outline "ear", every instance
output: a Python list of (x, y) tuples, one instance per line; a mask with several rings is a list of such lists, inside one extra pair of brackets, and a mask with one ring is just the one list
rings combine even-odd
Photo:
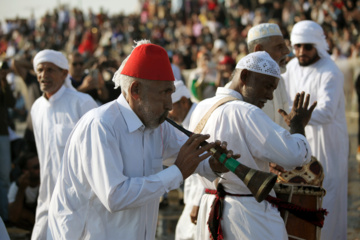
[(134, 81), (131, 85), (129, 91), (130, 97), (134, 99), (134, 100), (138, 100), (140, 97), (140, 93), (141, 83), (137, 81)]
[(246, 85), (247, 81), (247, 79), (249, 72), (247, 69), (243, 69), (240, 74), (240, 82), (244, 85)]
[(184, 96), (182, 96), (180, 100), (180, 102), (181, 106), (186, 107), (186, 106), (188, 103), (188, 99)]
[(262, 45), (260, 44), (256, 44), (255, 49), (254, 47), (254, 52), (260, 51), (264, 51), (264, 49)]
[(62, 69), (62, 75), (64, 76), (64, 80), (66, 78), (68, 74), (68, 70), (64, 69)]

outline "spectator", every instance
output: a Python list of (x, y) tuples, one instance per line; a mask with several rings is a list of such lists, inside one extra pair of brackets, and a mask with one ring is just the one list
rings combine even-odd
[(52, 50), (42, 50), (35, 55), (33, 65), (43, 94), (44, 95), (36, 100), (31, 109), (31, 115), (33, 122), (37, 151), (39, 155), (41, 181), (36, 212), (36, 221), (32, 235), (32, 239), (46, 239), (48, 211), (50, 201), (60, 169), (61, 161), (64, 151), (66, 141), (77, 121), (89, 110), (97, 106), (94, 100), (89, 95), (76, 91), (72, 86), (68, 74), (68, 63), (65, 56), (60, 52)]
[(9, 221), (16, 226), (20, 228), (32, 231), (35, 221), (35, 214), (39, 190), (40, 180), (40, 173), (39, 162), (38, 157), (36, 153), (27, 152), (23, 152), (19, 157), (17, 164), (21, 172), (21, 174), (16, 181), (11, 184), (8, 195), (9, 207)]
[(9, 85), (6, 79), (6, 76), (10, 71), (7, 61), (1, 63), (0, 68), (0, 84), (1, 88), (0, 95), (0, 133), (0, 188), (0, 216), (6, 224), (8, 220), (8, 202), (7, 195), (10, 183), (11, 157), (10, 142), (8, 128), (9, 124), (8, 119), (8, 108), (14, 107), (15, 103), (15, 99), (13, 95)]
[(100, 105), (108, 101), (109, 93), (104, 80), (102, 74), (99, 70), (97, 63), (93, 64), (95, 65), (90, 68), (89, 74), (85, 74), (84, 69), (85, 71), (84, 64), (84, 57), (78, 52), (76, 51), (68, 56), (69, 66), (69, 73), (72, 84), (74, 88), (81, 92), (89, 94), (96, 102)]

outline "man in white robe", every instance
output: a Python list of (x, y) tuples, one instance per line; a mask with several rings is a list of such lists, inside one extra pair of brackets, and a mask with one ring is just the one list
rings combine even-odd
[[(273, 23), (263, 23), (252, 27), (249, 31), (247, 37), (247, 42), (248, 48), (250, 53), (258, 51), (264, 51), (268, 53), (278, 64), (280, 68), (281, 73), (286, 72), (286, 56), (290, 52), (288, 48), (285, 43), (283, 36), (280, 29), (278, 25)], [(283, 78), (280, 78), (277, 88), (274, 91), (272, 100), (268, 100), (265, 105), (262, 109), (273, 121), (282, 127), (288, 130), (289, 128), (285, 122), (283, 118), (278, 112), (279, 109), (283, 109), (287, 112), (289, 108), (285, 85)]]
[[(174, 91), (174, 78), (166, 51), (162, 48), (142, 39), (123, 62), (113, 79), (116, 85), (121, 86), (122, 94), (115, 100), (91, 111), (80, 120), (69, 138), (65, 151), (61, 171), (53, 195), (49, 217), (48, 239), (143, 239), (150, 240), (155, 238), (156, 227), (160, 197), (166, 192), (179, 187), (182, 181), (196, 171), (213, 180), (216, 176), (212, 170), (226, 171), (218, 162), (209, 157), (208, 149), (221, 143), (210, 143), (206, 146), (199, 148), (199, 144), (208, 138), (208, 135), (194, 134), (189, 138), (164, 121), (172, 106), (171, 95)], [(163, 170), (163, 165), (173, 164), (173, 165)], [(227, 155), (232, 155), (231, 150)]]
[[(281, 114), (290, 124), (290, 133), (272, 121), (261, 109), (267, 101), (273, 99), (273, 92), (276, 88), (280, 77), (280, 70), (278, 64), (264, 51), (252, 53), (241, 59), (237, 65), (234, 72), (231, 85), (227, 88), (218, 88), (215, 97), (200, 102), (193, 113), (190, 124), (190, 129), (194, 129), (210, 108), (223, 98), (231, 96), (237, 99), (225, 103), (214, 110), (203, 128), (202, 133), (208, 133), (213, 138), (226, 140), (230, 148), (236, 149), (241, 155), (239, 162), (253, 169), (269, 172), (269, 162), (273, 162), (287, 169), (291, 169), (309, 162), (311, 156), (310, 147), (304, 135), (304, 128), (307, 123), (316, 104), (314, 104), (308, 109), (308, 97), (303, 105), (304, 93), (296, 97), (297, 104), (289, 115), (282, 109)], [(227, 193), (233, 195), (225, 195), (222, 213), (221, 224), (224, 239), (247, 239), (252, 240), (275, 239), (288, 239), (284, 223), (277, 208), (266, 201), (258, 203), (253, 196), (247, 196), (251, 193), (242, 181), (231, 172), (222, 175), (219, 182)], [(197, 223), (197, 239), (211, 239), (207, 224), (209, 215), (215, 196), (211, 194), (204, 194), (201, 201)], [(216, 189), (214, 182), (201, 178), (207, 193)], [(275, 196), (274, 190), (269, 194)]]
[[(196, 173), (187, 178), (184, 182), (184, 203), (185, 205), (182, 213), (178, 221), (175, 232), (175, 240), (189, 240), (194, 239), (195, 235), (197, 214), (199, 208), (201, 196), (204, 194), (204, 189)], [(182, 125), (185, 129), (189, 129), (190, 120), (192, 113), (197, 105), (190, 100), (191, 96), (189, 91), (182, 81), (176, 80), (174, 84), (176, 89), (172, 95), (173, 109), (169, 113), (169, 118)]]
[(318, 102), (317, 108), (314, 111), (308, 125), (305, 129), (307, 138), (310, 144), (313, 155), (319, 160), (323, 167), (324, 171), (324, 175), (323, 188), (327, 191), (322, 203), (322, 207), (328, 210), (321, 233), (321, 239), (346, 239), (347, 235), (347, 197), (348, 165), (349, 143), (345, 113), (344, 91), (343, 90), (344, 78), (341, 72), (327, 52), (328, 48), (324, 33), (320, 25), (312, 21), (302, 21), (294, 25), (291, 35), (291, 43), (294, 48), (295, 58), (290, 61), (287, 66), (287, 72), (283, 75), (285, 82), (288, 95), (289, 103), (291, 105), (296, 92), (303, 91), (307, 92), (311, 95), (311, 99)]
[(40, 184), (38, 201), (37, 205), (35, 225), (32, 234), (32, 239), (46, 239), (48, 219), (48, 210), (53, 190), (57, 179), (66, 142), (70, 133), (79, 119), (88, 111), (93, 108), (97, 107), (96, 103), (89, 95), (78, 92), (72, 87), (68, 75), (68, 62), (65, 56), (60, 52), (52, 50), (42, 50), (35, 55), (33, 63), (39, 84), (43, 95), (35, 101), (31, 109), (31, 114), (35, 139), (40, 165)]

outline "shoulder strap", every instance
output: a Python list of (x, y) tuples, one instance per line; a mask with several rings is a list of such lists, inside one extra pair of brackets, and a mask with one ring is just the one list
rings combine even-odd
[(218, 107), (222, 105), (227, 102), (235, 100), (237, 100), (239, 99), (231, 96), (229, 96), (221, 99), (212, 106), (200, 121), (196, 127), (194, 131), (194, 133), (201, 133), (206, 123), (214, 110)]

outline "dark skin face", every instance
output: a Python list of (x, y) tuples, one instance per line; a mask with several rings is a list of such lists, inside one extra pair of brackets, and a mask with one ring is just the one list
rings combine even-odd
[(320, 58), (318, 55), (316, 48), (313, 46), (311, 50), (308, 50), (306, 46), (305, 48), (305, 45), (311, 45), (313, 44), (308, 44), (304, 43), (306, 44), (295, 44), (294, 47), (295, 51), (295, 55), (298, 59), (300, 66), (308, 66), (314, 63), (320, 59)]
[(69, 74), (76, 80), (81, 80), (82, 77), (84, 73), (83, 64), (83, 59), (81, 56), (75, 55), (70, 55), (69, 58)]
[(278, 78), (254, 72), (251, 72), (245, 69), (241, 71), (240, 79), (241, 77), (240, 92), (242, 95), (245, 102), (252, 104), (259, 107), (259, 108), (263, 108), (267, 100), (272, 100), (274, 91), (277, 87), (279, 80)]
[(128, 98), (129, 104), (134, 111), (146, 127), (151, 128), (155, 128), (165, 121), (165, 119), (168, 115), (169, 111), (172, 110), (172, 101), (171, 96), (175, 89), (173, 81), (158, 81), (148, 80), (146, 81), (134, 81), (131, 85), (129, 91), (129, 96)]
[(174, 103), (173, 104), (172, 110), (169, 113), (169, 118), (173, 120), (179, 124), (181, 124), (185, 118), (188, 112), (191, 107), (191, 105), (188, 98), (187, 98), (183, 96), (178, 102)]

